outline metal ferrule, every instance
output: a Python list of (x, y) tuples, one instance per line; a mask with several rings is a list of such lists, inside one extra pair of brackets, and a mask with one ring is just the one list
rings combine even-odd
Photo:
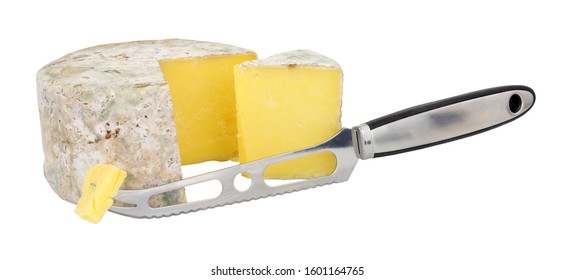
[(353, 131), (352, 136), (353, 144), (357, 157), (363, 160), (373, 158), (375, 154), (373, 139), (373, 135), (370, 128), (367, 124), (361, 124), (361, 125), (353, 127), (352, 130)]

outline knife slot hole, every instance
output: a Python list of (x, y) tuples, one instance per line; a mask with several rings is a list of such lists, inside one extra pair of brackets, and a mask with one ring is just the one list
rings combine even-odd
[(265, 183), (270, 187), (279, 187), (295, 183), (306, 181), (308, 179), (265, 179)]
[(187, 199), (187, 202), (191, 202), (212, 199), (218, 197), (222, 192), (223, 188), (221, 182), (217, 180), (210, 180), (208, 181), (202, 182), (185, 187), (185, 195)]
[(509, 109), (512, 113), (516, 113), (515, 114), (519, 112), (522, 106), (522, 100), (519, 94), (514, 94), (510, 97), (509, 102)]
[(264, 182), (270, 187), (279, 187), (317, 178), (329, 176), (333, 173), (336, 167), (337, 159), (333, 153), (328, 151), (323, 151), (317, 153), (296, 158), (272, 164), (266, 167), (264, 174)]
[(234, 186), (236, 190), (241, 192), (246, 191), (251, 188), (252, 182), (249, 173), (239, 173), (241, 174), (237, 174), (234, 180)]

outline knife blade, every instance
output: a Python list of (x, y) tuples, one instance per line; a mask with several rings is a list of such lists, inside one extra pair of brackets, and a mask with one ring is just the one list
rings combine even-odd
[[(491, 88), (460, 95), (412, 107), (375, 119), (352, 128), (344, 128), (327, 141), (311, 147), (274, 156), (191, 177), (156, 187), (140, 190), (120, 190), (113, 200), (128, 203), (129, 206), (112, 206), (109, 211), (119, 214), (137, 218), (154, 218), (165, 217), (278, 195), (311, 188), (323, 185), (347, 181), (359, 159), (368, 159), (382, 157), (424, 148), (471, 136), (500, 126), (516, 119), (528, 112), (535, 103), (535, 93), (530, 87), (516, 85)], [(273, 186), (269, 185), (264, 178), (264, 171), (268, 166), (281, 162), (325, 151), (333, 153), (336, 158), (336, 166), (333, 172), (327, 176)], [(220, 181), (222, 188), (220, 194), (213, 198), (156, 208), (150, 207), (148, 201), (151, 196), (183, 188), (192, 188), (196, 185), (213, 180)], [(243, 173), (248, 173), (251, 179), (251, 184), (246, 190), (237, 188), (235, 178)]]

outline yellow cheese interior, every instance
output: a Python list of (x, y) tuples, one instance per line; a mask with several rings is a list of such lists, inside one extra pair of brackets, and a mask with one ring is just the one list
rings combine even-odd
[[(341, 124), (342, 72), (337, 68), (287, 65), (283, 66), (235, 66), (235, 80), (237, 107), (239, 161), (243, 163), (286, 152), (318, 144), (334, 136), (341, 128)], [(264, 174), (265, 178), (282, 179), (311, 178), (329, 175), (337, 165), (333, 153), (325, 152), (276, 164), (267, 168)]]
[(94, 223), (98, 223), (106, 212), (113, 204), (113, 198), (117, 193), (127, 175), (125, 171), (112, 165), (97, 164), (90, 168), (86, 174), (81, 196), (77, 204), (75, 211), (81, 218)]
[(237, 158), (237, 130), (235, 106), (235, 94), (233, 66), (245, 61), (256, 59), (256, 53), (242, 53), (244, 54), (213, 56), (197, 58), (160, 61), (160, 66), (170, 88), (173, 106), (177, 138), (182, 165), (202, 162), (210, 160), (224, 161)]

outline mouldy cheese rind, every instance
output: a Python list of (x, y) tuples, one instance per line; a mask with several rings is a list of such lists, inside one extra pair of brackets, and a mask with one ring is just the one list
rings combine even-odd
[[(45, 157), (44, 166), (45, 177), (54, 191), (65, 200), (76, 203), (80, 197), (82, 184), (87, 170), (92, 166), (99, 163), (112, 164), (128, 172), (122, 189), (138, 189), (152, 187), (181, 179), (181, 163), (178, 149), (173, 109), (168, 85), (157, 62), (163, 60), (193, 58), (245, 53), (253, 53), (245, 49), (217, 43), (176, 39), (169, 40), (142, 41), (96, 46), (71, 53), (43, 67), (37, 74), (37, 94), (42, 134), (42, 140)], [(185, 202), (183, 190), (156, 196), (150, 202), (151, 207), (155, 207)]]
[(241, 68), (257, 66), (287, 66), (291, 65), (325, 67), (332, 68), (336, 68), (340, 69), (340, 65), (334, 60), (330, 58), (313, 51), (309, 50), (302, 49), (278, 54), (263, 59), (248, 61), (243, 63), (237, 66)]

